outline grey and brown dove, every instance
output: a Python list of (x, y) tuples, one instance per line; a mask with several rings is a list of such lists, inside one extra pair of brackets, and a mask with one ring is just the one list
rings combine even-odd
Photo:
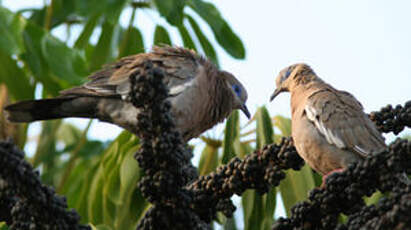
[(90, 81), (78, 87), (62, 91), (61, 96), (50, 99), (24, 101), (9, 105), (4, 109), (9, 112), (8, 119), (13, 122), (26, 122), (71, 117), (94, 118), (117, 125), (126, 129), (133, 133), (137, 118), (138, 110), (127, 100), (127, 96), (130, 92), (130, 85), (129, 76), (143, 66), (146, 61), (152, 62), (155, 67), (162, 68), (165, 74), (163, 82), (169, 88), (169, 95), (168, 99), (171, 103), (171, 112), (174, 117), (176, 125), (186, 141), (199, 135), (206, 130), (227, 118), (234, 109), (241, 109), (249, 119), (250, 114), (246, 106), (247, 94), (246, 90), (240, 82), (229, 72), (219, 70), (213, 63), (192, 51), (183, 48), (164, 46), (166, 47), (154, 47), (151, 52), (124, 57), (117, 62), (89, 76)]
[(292, 135), (296, 149), (300, 156), (315, 170), (323, 175), (327, 175), (335, 171), (347, 168), (350, 163), (360, 160), (370, 154), (379, 152), (387, 148), (383, 137), (379, 132), (374, 124), (363, 111), (362, 105), (348, 92), (337, 90), (318, 77), (308, 65), (304, 64), (294, 64), (282, 70), (276, 79), (276, 89), (270, 98), (271, 102), (276, 96), (282, 92), (291, 92), (292, 126)]

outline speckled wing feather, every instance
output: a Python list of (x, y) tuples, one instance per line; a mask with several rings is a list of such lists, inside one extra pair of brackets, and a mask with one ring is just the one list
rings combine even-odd
[(89, 77), (90, 81), (81, 86), (62, 91), (61, 93), (63, 96), (76, 95), (98, 96), (109, 97), (122, 97), (128, 95), (130, 88), (129, 76), (142, 68), (145, 62), (149, 60), (157, 67), (161, 67), (165, 71), (166, 75), (163, 82), (168, 86), (171, 95), (176, 95), (185, 89), (196, 76), (199, 66), (209, 64), (206, 60), (193, 52), (185, 49), (172, 47), (154, 47), (152, 52), (139, 54), (122, 58), (117, 62), (108, 66), (103, 70), (97, 72)]
[(305, 108), (305, 112), (308, 119), (315, 124), (315, 126), (322, 135), (324, 135), (328, 143), (336, 146), (341, 149), (347, 149), (357, 153), (363, 156), (383, 150), (386, 146), (383, 138), (367, 115), (363, 111), (362, 105), (350, 94), (344, 91), (339, 91), (329, 86), (320, 90), (313, 92), (308, 98)]

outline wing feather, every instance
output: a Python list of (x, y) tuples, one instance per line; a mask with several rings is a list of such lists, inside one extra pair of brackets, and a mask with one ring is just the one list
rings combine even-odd
[(137, 71), (143, 70), (145, 61), (151, 61), (154, 66), (162, 68), (166, 74), (164, 82), (170, 90), (172, 95), (177, 95), (186, 88), (191, 86), (198, 72), (201, 65), (209, 64), (209, 62), (200, 56), (191, 51), (182, 48), (170, 47), (155, 47), (152, 52), (139, 54), (125, 57), (114, 63), (105, 67), (104, 69), (93, 74), (89, 77), (90, 81), (78, 87), (62, 91), (62, 95), (69, 95), (78, 94), (94, 96), (119, 96), (124, 98), (130, 93), (130, 87), (129, 76)]
[(330, 88), (312, 93), (308, 98), (305, 108), (305, 113), (308, 119), (313, 122), (318, 131), (324, 136), (329, 144), (332, 144), (342, 149), (350, 149), (359, 154), (365, 156), (374, 152), (382, 150), (386, 147), (383, 136), (378, 131), (373, 123), (363, 111), (362, 105), (350, 94), (346, 92), (336, 90), (330, 87)]

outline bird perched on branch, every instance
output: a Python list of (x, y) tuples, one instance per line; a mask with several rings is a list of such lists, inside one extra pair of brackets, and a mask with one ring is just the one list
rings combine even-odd
[(311, 68), (305, 64), (294, 64), (282, 70), (276, 79), (276, 89), (270, 99), (271, 101), (279, 94), (283, 92), (291, 92), (292, 126), (292, 135), (297, 151), (304, 160), (315, 170), (323, 175), (328, 175), (335, 171), (347, 168), (348, 164), (360, 160), (368, 155), (382, 151), (387, 148), (383, 137), (374, 124), (363, 111), (362, 105), (348, 92), (337, 90), (317, 76)]
[(143, 68), (145, 62), (150, 61), (154, 66), (162, 69), (165, 74), (163, 81), (169, 90), (168, 99), (171, 103), (171, 112), (175, 120), (176, 126), (186, 141), (199, 135), (206, 130), (227, 118), (234, 109), (241, 109), (249, 119), (250, 114), (246, 106), (247, 94), (246, 90), (243, 86), (231, 73), (219, 70), (213, 63), (197, 54), (193, 51), (182, 48), (165, 46), (167, 47), (154, 47), (150, 53), (144, 53), (125, 57), (90, 76), (90, 81), (80, 86), (62, 91), (59, 97), (48, 99), (24, 101), (9, 105), (4, 109), (9, 112), (8, 119), (13, 122), (27, 122), (71, 117), (94, 118), (120, 126), (134, 133), (138, 111), (127, 98), (131, 90), (130, 75)]

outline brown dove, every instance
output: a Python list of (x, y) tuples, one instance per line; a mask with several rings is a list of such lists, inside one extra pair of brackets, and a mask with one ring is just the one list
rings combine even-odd
[(294, 64), (282, 70), (276, 79), (276, 89), (271, 97), (271, 101), (282, 92), (291, 92), (292, 126), (292, 135), (296, 149), (300, 156), (315, 170), (323, 175), (327, 175), (335, 171), (347, 168), (350, 163), (360, 160), (370, 154), (379, 152), (387, 148), (383, 138), (374, 124), (363, 111), (362, 105), (348, 92), (337, 90), (317, 76), (309, 66), (305, 64)]
[(24, 101), (9, 105), (4, 109), (9, 112), (8, 119), (13, 122), (27, 122), (71, 117), (90, 118), (96, 118), (102, 121), (115, 124), (134, 133), (138, 111), (127, 98), (130, 91), (130, 85), (129, 76), (142, 67), (146, 61), (151, 61), (155, 67), (162, 68), (165, 74), (163, 81), (170, 91), (167, 99), (171, 104), (171, 112), (175, 120), (176, 126), (186, 141), (199, 135), (206, 130), (227, 118), (234, 109), (241, 109), (249, 119), (250, 114), (246, 106), (247, 94), (246, 89), (231, 73), (220, 70), (211, 62), (193, 51), (182, 48), (165, 46), (166, 47), (154, 47), (151, 52), (124, 57), (117, 62), (108, 66), (104, 69), (93, 74), (89, 77), (90, 81), (80, 86), (63, 91), (59, 97), (48, 99)]

